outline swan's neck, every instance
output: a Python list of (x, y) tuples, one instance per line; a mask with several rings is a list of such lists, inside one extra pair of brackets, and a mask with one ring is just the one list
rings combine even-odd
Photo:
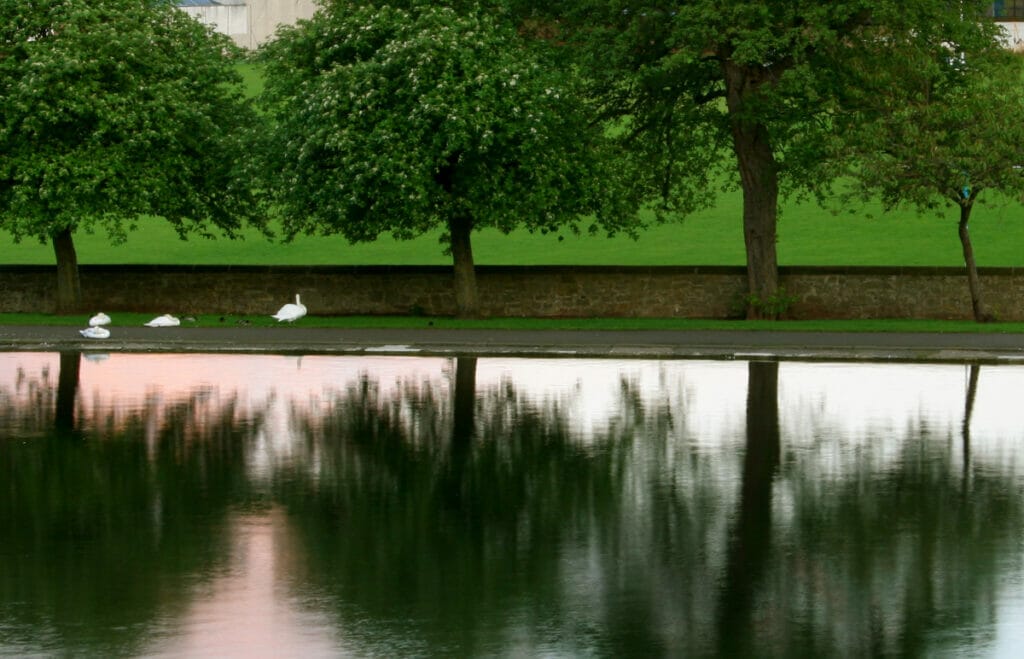
[(297, 293), (295, 299), (296, 305), (300, 305), (301, 304), (300, 299), (300, 295), (298, 294)]

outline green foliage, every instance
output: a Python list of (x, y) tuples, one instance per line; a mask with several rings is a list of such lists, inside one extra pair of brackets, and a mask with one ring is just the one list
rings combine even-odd
[[(736, 129), (757, 127), (770, 142), (772, 164), (784, 193), (826, 196), (832, 180), (845, 171), (833, 156), (842, 142), (834, 118), (847, 109), (850, 92), (868, 88), (876, 93), (900, 86), (899, 78), (908, 65), (905, 48), (921, 49), (952, 42), (973, 53), (996, 45), (995, 28), (990, 20), (963, 20), (983, 16), (991, 2), (932, 0), (803, 0), (784, 2), (756, 0), (722, 3), (715, 0), (655, 4), (642, 0), (521, 0), (514, 5), (530, 21), (545, 20), (558, 38), (572, 45), (573, 63), (587, 76), (590, 101), (603, 118), (629, 118), (618, 136), (633, 178), (648, 199), (661, 196), (670, 209), (684, 213), (706, 206), (713, 183), (720, 180), (725, 154), (733, 151)], [(725, 169), (734, 183), (739, 177), (735, 163)]]
[(745, 309), (752, 308), (757, 309), (763, 317), (772, 318), (783, 316), (798, 298), (787, 294), (784, 287), (779, 286), (773, 293), (763, 298), (752, 294), (744, 295), (738, 307), (736, 316), (742, 316)]
[(283, 30), (263, 51), (267, 78), (261, 105), (274, 123), (260, 147), (259, 167), (263, 191), (275, 203), (288, 238), (301, 233), (340, 233), (353, 242), (373, 240), (384, 231), (404, 240), (444, 226), (454, 217), (470, 218), (474, 228), (491, 227), (506, 232), (520, 226), (547, 233), (561, 227), (578, 228), (582, 215), (599, 210), (598, 194), (613, 200), (614, 173), (600, 169), (606, 161), (600, 127), (588, 124), (567, 77), (541, 62), (534, 50), (526, 48), (513, 29), (490, 15), (415, 4), (410, 9), (337, 2), (325, 6), (313, 19)]
[(891, 77), (877, 82), (890, 90), (883, 94), (866, 89), (862, 98), (862, 110), (855, 125), (849, 125), (847, 134), (856, 151), (853, 171), (860, 186), (852, 191), (862, 197), (879, 195), (887, 209), (905, 205), (923, 211), (973, 206), (984, 190), (997, 190), (1008, 196), (1020, 196), (1024, 191), (1020, 145), (1024, 143), (1024, 90), (1020, 83), (1024, 59), (1000, 48), (966, 55), (941, 46), (922, 53), (902, 71), (897, 85)]
[(123, 240), (140, 214), (163, 216), (182, 234), (213, 224), (230, 234), (254, 216), (247, 189), (236, 177), (244, 150), (240, 138), (255, 116), (242, 97), (237, 71), (225, 53), (233, 52), (229, 40), (213, 33), (165, 0), (0, 0), (0, 226), (17, 237), (30, 236), (45, 239), (68, 228), (103, 229), (114, 242)]

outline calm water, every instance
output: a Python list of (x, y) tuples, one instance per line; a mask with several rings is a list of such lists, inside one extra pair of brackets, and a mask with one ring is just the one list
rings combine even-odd
[(0, 353), (0, 655), (289, 657), (500, 656), (826, 656), (845, 655), (1012, 656), (1024, 641), (1024, 367), (685, 361), (545, 360), (470, 358)]

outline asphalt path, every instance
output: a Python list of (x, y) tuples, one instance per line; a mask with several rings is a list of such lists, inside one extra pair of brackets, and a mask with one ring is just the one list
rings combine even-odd
[(618, 331), (451, 329), (371, 329), (307, 328), (297, 324), (268, 327), (112, 327), (108, 339), (85, 339), (73, 326), (0, 326), (0, 351), (193, 352), (240, 352), (303, 354), (400, 354), (490, 356), (554, 356), (577, 357), (820, 360), (1024, 362), (1024, 334), (968, 333), (849, 333), (785, 331), (632, 330)]

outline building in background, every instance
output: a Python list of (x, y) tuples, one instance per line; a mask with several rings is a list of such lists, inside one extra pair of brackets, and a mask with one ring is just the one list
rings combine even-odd
[(228, 35), (239, 46), (249, 49), (255, 49), (274, 35), (278, 26), (294, 24), (298, 20), (312, 17), (316, 9), (316, 2), (312, 0), (178, 0), (178, 7), (203, 23), (211, 26), (218, 32)]
[(991, 7), (990, 14), (1004, 30), (1004, 43), (1013, 50), (1019, 52), (1024, 51), (1024, 0), (997, 0)]
[[(316, 9), (316, 0), (178, 0), (179, 7), (205, 24), (210, 25), (218, 32), (228, 35), (241, 47), (254, 50), (274, 35), (278, 26), (294, 24), (299, 19), (311, 18)], [(1004, 41), (1009, 48), (1024, 52), (1024, 0), (996, 0), (988, 12), (1004, 30)]]

